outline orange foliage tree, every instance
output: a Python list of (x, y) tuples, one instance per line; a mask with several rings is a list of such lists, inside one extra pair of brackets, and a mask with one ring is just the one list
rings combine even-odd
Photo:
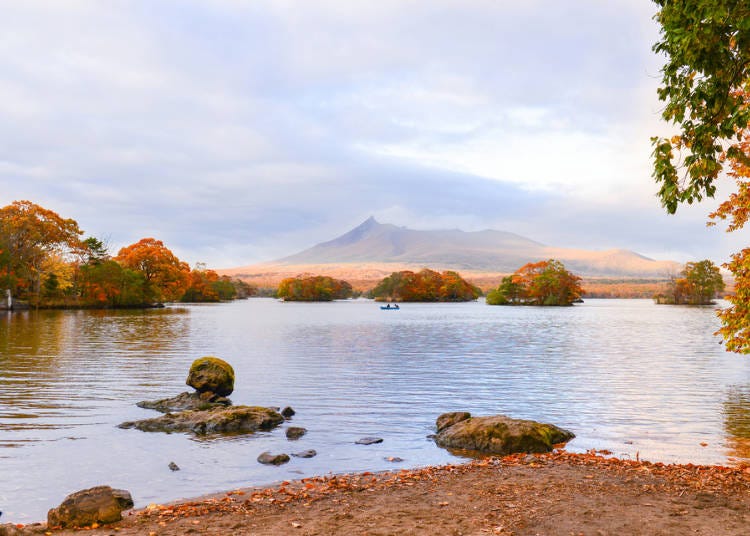
[(581, 278), (566, 270), (562, 262), (552, 259), (533, 263), (528, 263), (520, 268), (513, 274), (504, 278), (500, 286), (488, 294), (486, 302), (490, 305), (555, 305), (563, 306), (570, 305), (579, 299), (583, 291), (580, 284)]
[(0, 208), (0, 286), (10, 289), (13, 293), (39, 294), (44, 263), (53, 255), (63, 256), (80, 250), (82, 245), (79, 237), (82, 233), (75, 220), (63, 218), (54, 212), (28, 201), (22, 200)]
[[(723, 324), (718, 333), (723, 336), (727, 350), (742, 353), (750, 353), (750, 248), (744, 248), (740, 252), (733, 254), (729, 263), (723, 265), (731, 271), (735, 281), (735, 293), (727, 297), (732, 306), (717, 312)], [(728, 161), (729, 169), (728, 175), (735, 181), (737, 190), (721, 203), (717, 209), (709, 215), (711, 219), (709, 226), (716, 225), (718, 220), (728, 221), (727, 232), (732, 232), (743, 228), (750, 217), (750, 162), (746, 161), (750, 153), (750, 128), (742, 132), (738, 146), (744, 159), (740, 157), (730, 158), (724, 153), (724, 161)], [(745, 103), (750, 107), (750, 91), (744, 94)]]
[(146, 281), (146, 298), (155, 301), (174, 301), (180, 299), (188, 287), (190, 270), (188, 264), (181, 261), (160, 241), (153, 238), (145, 238), (120, 250), (114, 259), (123, 266), (141, 273)]
[(376, 299), (381, 300), (415, 302), (450, 302), (476, 300), (481, 294), (480, 289), (466, 281), (455, 271), (445, 271), (441, 273), (428, 269), (424, 269), (419, 272), (405, 271), (395, 272), (381, 281), (372, 291), (372, 296)]

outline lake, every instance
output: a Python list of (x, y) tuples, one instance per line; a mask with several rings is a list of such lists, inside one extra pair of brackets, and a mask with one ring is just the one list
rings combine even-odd
[[(0, 522), (26, 523), (45, 519), (47, 510), (59, 504), (67, 493), (102, 483), (130, 490), (138, 507), (238, 487), (261, 485), (318, 474), (395, 469), (459, 461), (427, 438), (439, 413), (465, 409), (477, 415), (500, 413), (554, 423), (577, 433), (568, 450), (608, 449), (618, 456), (658, 461), (729, 464), (750, 461), (750, 358), (725, 352), (713, 333), (719, 325), (712, 307), (658, 306), (647, 300), (591, 300), (571, 308), (489, 307), (483, 301), (458, 304), (404, 304), (399, 311), (380, 311), (378, 304), (365, 300), (328, 303), (283, 303), (270, 299), (254, 299), (224, 304), (179, 306), (143, 311), (52, 311), (0, 313)], [(284, 425), (268, 433), (221, 438), (198, 438), (181, 434), (158, 434), (115, 428), (120, 422), (159, 415), (135, 406), (136, 401), (172, 396), (188, 389), (184, 384), (191, 361), (203, 355), (215, 355), (232, 363), (237, 375), (234, 404), (292, 407), (298, 412), (288, 424), (308, 428), (308, 434), (294, 443), (285, 438)], [(280, 468), (261, 465), (255, 459), (265, 450), (290, 453), (313, 448), (319, 452), (314, 459), (295, 459)], [(353, 444), (362, 436), (382, 436), (384, 443), (366, 446)], [(171, 472), (168, 463), (175, 462), (182, 470)], [(404, 462), (390, 463), (387, 457), (401, 457)]]

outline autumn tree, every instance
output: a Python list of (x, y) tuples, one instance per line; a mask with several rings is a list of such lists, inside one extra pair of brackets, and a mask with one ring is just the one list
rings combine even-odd
[(181, 261), (160, 241), (153, 238), (145, 238), (137, 242), (121, 249), (114, 260), (123, 266), (142, 274), (146, 282), (146, 298), (153, 301), (176, 301), (183, 295), (188, 286), (190, 269), (187, 263)]
[(16, 201), (0, 209), (0, 286), (8, 288), (14, 293), (39, 294), (44, 273), (45, 262), (53, 255), (64, 256), (80, 250), (81, 246), (80, 237), (82, 233), (75, 220), (63, 218), (56, 213), (28, 201)]
[[(750, 204), (748, 185), (750, 158), (750, 98), (750, 4), (733, 0), (655, 0), (660, 9), (655, 18), (661, 26), (661, 40), (654, 45), (654, 50), (666, 56), (658, 98), (666, 102), (662, 114), (665, 120), (677, 126), (680, 133), (670, 138), (653, 138), (654, 176), (660, 186), (659, 195), (667, 212), (674, 213), (681, 202), (692, 203), (715, 195), (716, 179), (727, 164), (738, 188), (711, 216), (713, 221), (731, 219), (727, 231), (739, 230), (746, 223)], [(746, 248), (732, 256), (732, 261), (725, 265), (734, 275), (736, 292), (728, 298), (732, 306), (719, 312), (723, 326), (719, 331), (724, 338), (727, 350), (750, 354), (750, 249)]]
[(190, 272), (188, 287), (183, 296), (179, 300), (183, 302), (217, 302), (223, 300), (231, 300), (237, 297), (238, 293), (238, 287), (242, 286), (240, 283), (236, 284), (227, 276), (220, 276), (213, 270), (207, 269), (204, 264), (200, 263)]
[(528, 263), (520, 268), (513, 274), (504, 278), (499, 287), (489, 293), (486, 300), (489, 305), (532, 305), (561, 306), (570, 305), (579, 299), (583, 291), (580, 285), (581, 278), (566, 270), (562, 262), (550, 258), (550, 260)]
[(331, 301), (337, 299), (347, 299), (352, 297), (353, 292), (352, 287), (348, 282), (336, 279), (326, 276), (299, 276), (292, 278), (287, 278), (281, 281), (278, 288), (277, 296), (285, 301)]

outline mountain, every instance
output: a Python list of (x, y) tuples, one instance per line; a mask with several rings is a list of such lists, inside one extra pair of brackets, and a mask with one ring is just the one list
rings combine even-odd
[(681, 267), (673, 261), (657, 261), (627, 250), (615, 249), (600, 251), (579, 250), (551, 247), (513, 233), (491, 230), (468, 232), (457, 230), (415, 230), (388, 224), (381, 224), (372, 217), (343, 235), (295, 254), (267, 264), (279, 267), (333, 265), (348, 265), (385, 264), (422, 266), (431, 268), (490, 273), (511, 273), (527, 262), (553, 258), (561, 260), (570, 271), (586, 277), (649, 278), (663, 278), (669, 273), (677, 273)]

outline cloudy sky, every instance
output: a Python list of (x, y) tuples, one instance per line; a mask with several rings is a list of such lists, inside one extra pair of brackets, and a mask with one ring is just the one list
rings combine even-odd
[(650, 135), (670, 133), (661, 122), (656, 94), (661, 60), (650, 51), (658, 36), (652, 2), (626, 0), (516, 1), (494, 0), (262, 1), (258, 0), (0, 1), (0, 206), (25, 198), (77, 220), (87, 234), (108, 240), (114, 250), (148, 235), (161, 239), (184, 260), (225, 268), (274, 259), (337, 236), (374, 214), (379, 221), (417, 228), (499, 229), (515, 232), (550, 245), (593, 249), (628, 248), (658, 259), (725, 261), (747, 238), (704, 227), (712, 203), (681, 209), (672, 217), (662, 211), (650, 173)]

